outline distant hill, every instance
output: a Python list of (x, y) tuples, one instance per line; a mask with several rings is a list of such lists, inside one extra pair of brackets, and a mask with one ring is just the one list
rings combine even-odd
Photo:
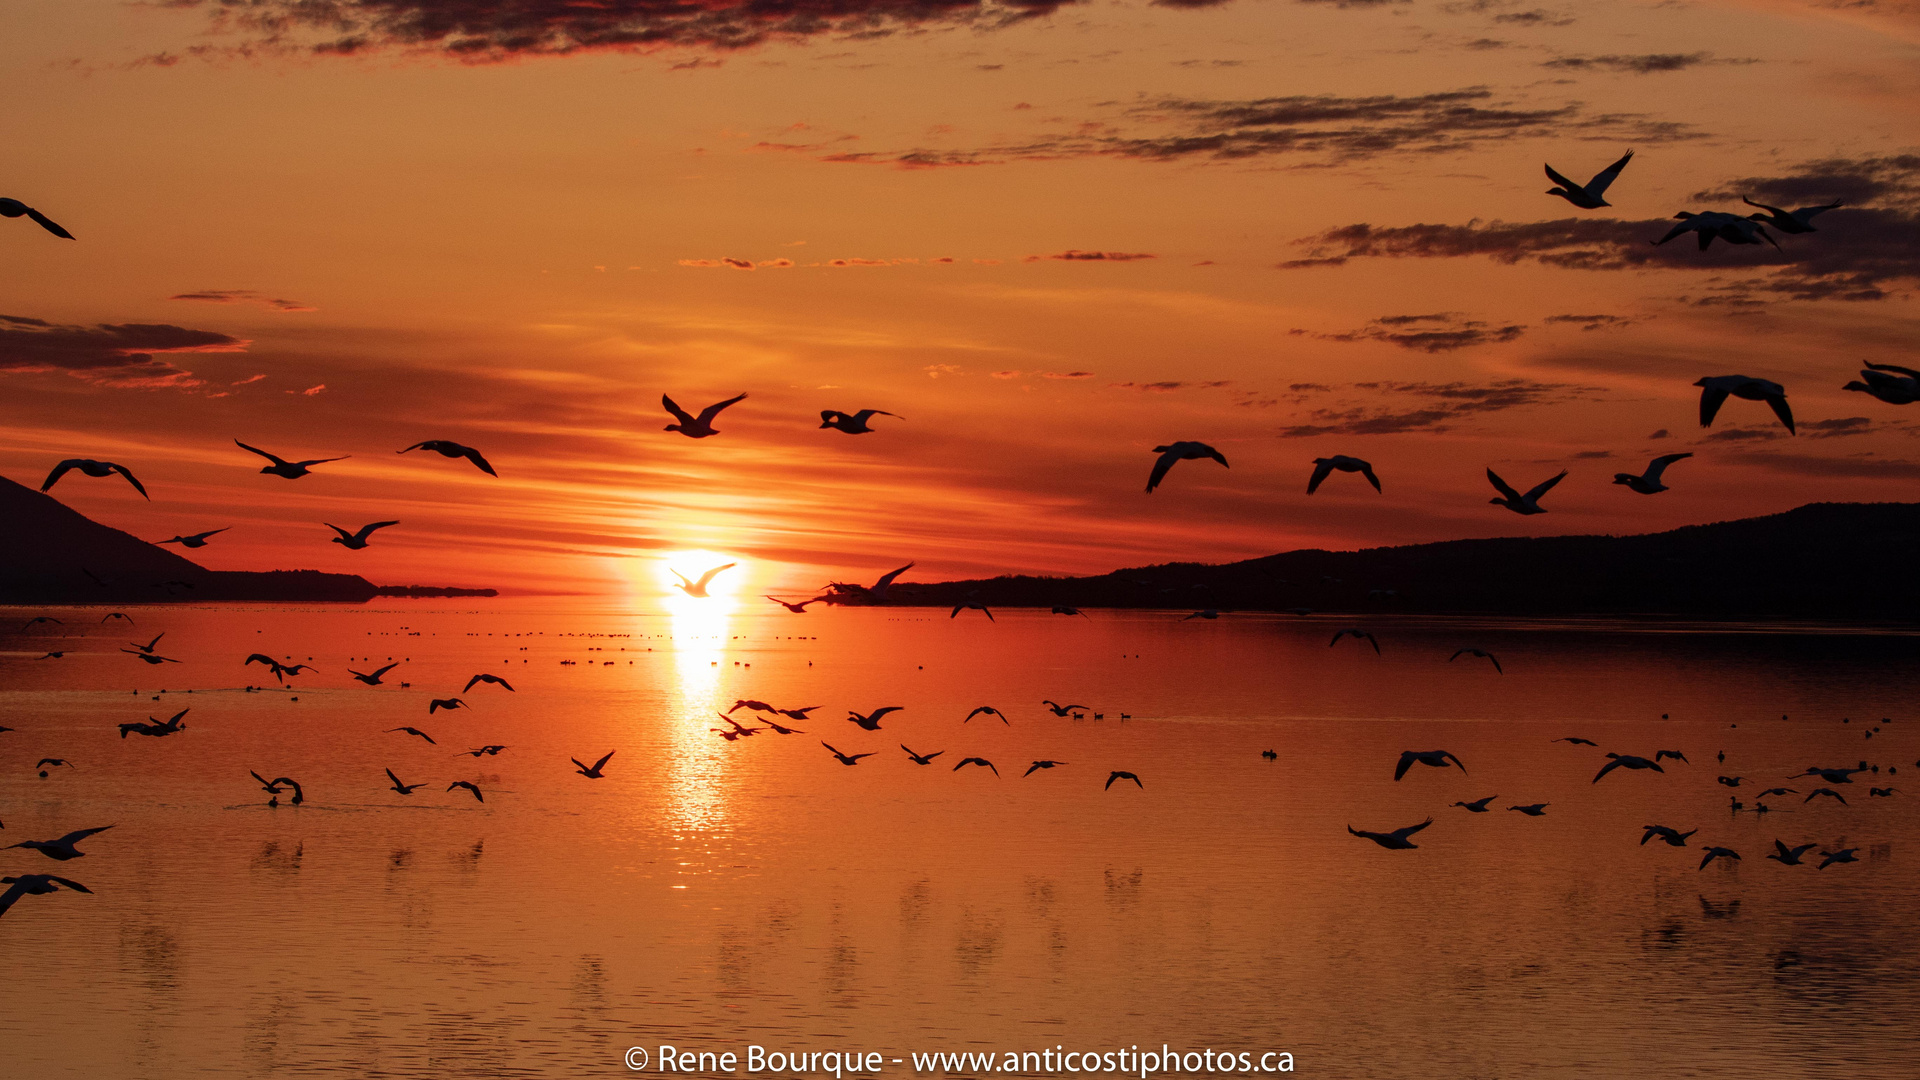
[(175, 553), (89, 519), (51, 497), (0, 476), (0, 603), (121, 603), (179, 601), (332, 601), (363, 602), (379, 595), (493, 595), (493, 590), (444, 590), (421, 586), (381, 589), (359, 576), (307, 570), (255, 572), (211, 571)]
[(1920, 503), (1820, 503), (1779, 514), (1642, 535), (1475, 539), (1350, 551), (1301, 550), (1228, 564), (1170, 563), (1078, 578), (1012, 577), (933, 584), (895, 583), (888, 597), (894, 603), (949, 606), (973, 596), (990, 606), (1150, 607), (1174, 609), (1364, 611), (1514, 615), (1647, 614), (1742, 618), (1920, 619)]

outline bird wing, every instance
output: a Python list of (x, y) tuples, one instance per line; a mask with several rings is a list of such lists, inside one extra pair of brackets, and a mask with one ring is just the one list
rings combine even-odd
[(462, 447), (463, 455), (482, 471), (490, 475), (497, 476), (497, 472), (477, 449), (470, 447)]
[(1310, 477), (1307, 489), (1307, 494), (1312, 495), (1330, 474), (1333, 467), (1330, 460), (1319, 461)]
[(899, 575), (912, 568), (916, 563), (912, 562), (879, 578), (870, 591), (877, 593), (883, 593)]
[(1835, 201), (1834, 203), (1800, 208), (1792, 212), (1789, 216), (1804, 225), (1820, 213), (1843, 206), (1842, 201)]
[(29, 217), (48, 231), (59, 237), (67, 239), (75, 239), (67, 230), (51, 220), (35, 209), (27, 208), (26, 212)]
[(678, 421), (682, 426), (693, 424), (694, 420), (692, 416), (675, 403), (670, 396), (662, 394), (662, 404)]
[[(1699, 224), (1695, 221), (1690, 219), (1682, 222), (1674, 227), (1664, 236), (1660, 240), (1652, 242), (1654, 246), (1660, 246), (1685, 233), (1699, 228)], [(1710, 239), (1710, 234), (1703, 232), (1703, 239)]]
[(699, 423), (707, 426), (720, 412), (745, 398), (747, 394), (743, 393), (735, 397), (709, 406), (703, 409), (698, 419)]
[(1633, 151), (1630, 150), (1614, 163), (1596, 174), (1585, 186), (1588, 193), (1598, 198), (1602, 197), (1607, 189), (1633, 157)]
[(1894, 365), (1869, 363), (1863, 364), (1866, 368), (1875, 371), (1894, 371), (1911, 379), (1920, 380), (1920, 371)]
[(1768, 211), (1772, 214), (1782, 217), (1789, 217), (1793, 216), (1785, 210), (1781, 208), (1771, 206), (1757, 202), (1743, 195), (1743, 202), (1749, 205)]
[(383, 675), (387, 672), (398, 666), (398, 662), (394, 662), (377, 669), (371, 674), (376, 679)]
[(862, 409), (853, 417), (857, 422), (864, 425), (875, 415), (887, 415), (896, 418), (903, 418), (896, 414), (882, 410), (870, 409)]
[(193, 539), (203, 540), (220, 532), (228, 531), (231, 527), (225, 527), (204, 532), (195, 535)]
[(1571, 192), (1581, 191), (1582, 186), (1560, 174), (1549, 165), (1544, 165), (1546, 174), (1551, 181), (1566, 188)]
[(1022, 775), (1025, 776), (1042, 767), (1039, 762), (1034, 762)]
[(610, 759), (614, 755), (615, 751), (610, 751), (597, 761), (593, 767), (593, 771), (600, 771)]
[(1449, 753), (1443, 753), (1444, 758), (1452, 761), (1455, 766), (1459, 767), (1464, 776), (1467, 772), (1464, 765), (1455, 755)]
[(323, 522), (328, 527), (336, 531), (341, 539), (350, 540), (356, 540), (362, 538), (336, 525)]
[(138, 491), (150, 501), (150, 497), (142, 484), (126, 466), (109, 462), (107, 467), (120, 474)]
[(1699, 412), (1701, 427), (1710, 426), (1719, 409), (1725, 402), (1729, 394), (1728, 390), (1717, 385), (1707, 385), (1702, 388)]
[(887, 714), (894, 711), (902, 711), (903, 707), (887, 706), (875, 710), (866, 718), (870, 721), (877, 721), (882, 717)]
[(1378, 493), (1383, 491), (1381, 484), (1374, 471), (1370, 463), (1362, 463), (1361, 470), (1362, 475), (1373, 485)]
[(385, 773), (396, 787), (401, 787), (405, 786), (393, 772), (388, 768)]
[(1795, 434), (1795, 426), (1790, 407), (1784, 395), (1769, 396), (1766, 401), (1782, 424), (1789, 430), (1790, 434)]
[(1388, 834), (1403, 840), (1431, 825), (1434, 819), (1430, 817), (1423, 822), (1419, 824), (1398, 829)]
[(268, 459), (277, 466), (284, 466), (289, 463), (276, 455), (241, 442), (235, 438), (236, 445), (242, 448)]
[(364, 526), (354, 535), (358, 539), (365, 539), (375, 531), (382, 528), (397, 525), (400, 521), (394, 520), (371, 523)]
[(1157, 459), (1150, 476), (1146, 489), (1149, 494), (1160, 484), (1169, 470), (1179, 458), (1178, 454), (1172, 451), (1166, 451)]
[(718, 573), (737, 565), (737, 563), (729, 563), (709, 570), (704, 573), (697, 583), (697, 587), (704, 589)]
[(67, 459), (57, 464), (50, 473), (40, 489), (43, 494), (60, 478), (67, 472), (77, 466), (79, 459)]
[(1416, 756), (1414, 752), (1408, 751), (1402, 753), (1395, 770), (1394, 777), (1395, 782), (1401, 780), (1414, 761)]
[(1520, 494), (1489, 467), (1485, 473), (1493, 486), (1506, 498), (1513, 501), (1521, 501)]
[(1592, 782), (1596, 783), (1608, 773), (1621, 766), (1620, 760), (1616, 758), (1611, 760), (1597, 772)]
[(1496, 656), (1490, 653), (1483, 653), (1495, 666), (1497, 673), (1504, 674), (1504, 670)]
[(1644, 480), (1651, 484), (1658, 484), (1661, 476), (1667, 467), (1679, 460), (1693, 456), (1691, 452), (1664, 455), (1657, 457), (1650, 462), (1643, 476)]
[(1523, 498), (1524, 502), (1532, 503), (1544, 495), (1568, 475), (1568, 471), (1563, 469), (1560, 473), (1529, 490)]
[(89, 836), (108, 830), (115, 826), (106, 826), (87, 829), (76, 830), (51, 842), (55, 845), (62, 846), (69, 846)]

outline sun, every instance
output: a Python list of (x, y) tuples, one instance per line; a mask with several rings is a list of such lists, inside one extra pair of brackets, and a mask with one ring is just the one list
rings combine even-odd
[[(704, 549), (668, 551), (657, 562), (659, 580), (667, 597), (697, 601), (704, 599), (731, 601), (747, 584), (747, 572), (736, 557)], [(691, 597), (682, 588), (682, 578), (697, 585), (708, 572), (729, 564), (733, 566), (713, 575), (705, 584), (706, 598)]]

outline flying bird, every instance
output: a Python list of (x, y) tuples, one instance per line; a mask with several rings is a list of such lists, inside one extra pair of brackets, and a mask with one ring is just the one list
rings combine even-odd
[(1660, 456), (1652, 459), (1643, 474), (1616, 473), (1612, 483), (1628, 486), (1630, 490), (1642, 494), (1650, 495), (1670, 489), (1660, 480), (1667, 467), (1680, 460), (1694, 456), (1690, 451)]
[(1510, 811), (1518, 811), (1532, 817), (1543, 816), (1545, 807), (1551, 804), (1545, 803), (1511, 806), (1506, 809)]
[(899, 745), (916, 764), (927, 765), (932, 763), (933, 759), (943, 755), (945, 750), (923, 755), (915, 752), (903, 744)]
[(1464, 655), (1471, 655), (1476, 657), (1488, 659), (1495, 668), (1497, 673), (1504, 674), (1503, 668), (1495, 655), (1487, 651), (1473, 647), (1468, 647), (1457, 650), (1449, 659), (1450, 663)]
[(708, 570), (696, 581), (688, 578), (676, 570), (670, 570), (680, 581), (674, 584), (688, 596), (694, 598), (706, 598), (710, 595), (706, 588), (717, 574), (738, 564), (729, 563)]
[(968, 765), (973, 765), (987, 767), (998, 777), (997, 769), (990, 760), (980, 757), (967, 757), (957, 763), (952, 771), (956, 771)]
[(1088, 706), (1080, 705), (1061, 705), (1049, 700), (1043, 700), (1043, 704), (1057, 717), (1066, 717), (1074, 710), (1084, 710)]
[(1650, 242), (1655, 246), (1660, 246), (1688, 232), (1697, 232), (1699, 249), (1705, 252), (1716, 237), (1731, 245), (1756, 245), (1764, 241), (1778, 249), (1779, 245), (1758, 221), (1723, 212), (1712, 211), (1703, 213), (1681, 212), (1673, 215), (1682, 221), (1659, 240)]
[(1350, 636), (1360, 640), (1364, 640), (1371, 644), (1377, 655), (1381, 652), (1377, 639), (1371, 632), (1358, 628), (1348, 628), (1339, 631), (1333, 636), (1329, 643), (1330, 648), (1336, 645), (1343, 637)]
[(450, 792), (457, 788), (464, 788), (471, 792), (477, 801), (484, 803), (484, 798), (480, 789), (471, 781), (459, 780), (451, 783), (445, 791)]
[(398, 666), (398, 661), (381, 667), (370, 673), (364, 673), (351, 669), (347, 669), (350, 675), (358, 681), (370, 686), (381, 685), (383, 676), (389, 671)]
[(23, 625), (20, 632), (24, 633), (25, 631), (38, 624), (45, 623), (51, 624), (64, 625), (63, 621), (55, 617), (47, 616), (37, 616), (27, 620)]
[(1836, 852), (1821, 851), (1822, 862), (1818, 864), (1817, 869), (1823, 869), (1835, 863), (1852, 863), (1858, 861), (1855, 855), (1857, 848), (1847, 848)]
[(1776, 852), (1765, 857), (1770, 860), (1777, 861), (1787, 866), (1801, 865), (1802, 856), (1807, 852), (1817, 847), (1817, 844), (1811, 843), (1790, 848), (1777, 838), (1775, 842)]
[(1702, 377), (1694, 385), (1702, 388), (1699, 411), (1701, 427), (1710, 426), (1722, 405), (1730, 395), (1745, 400), (1766, 402), (1791, 435), (1796, 433), (1793, 417), (1782, 386), (1769, 380), (1753, 378), (1742, 375)]
[(1585, 185), (1577, 184), (1556, 171), (1549, 165), (1545, 166), (1546, 175), (1556, 186), (1545, 193), (1562, 197), (1576, 207), (1583, 209), (1595, 209), (1612, 206), (1604, 198), (1604, 193), (1634, 156), (1631, 150), (1618, 160), (1593, 176)]
[(1146, 493), (1152, 493), (1175, 463), (1181, 460), (1193, 460), (1207, 458), (1215, 459), (1225, 467), (1230, 467), (1224, 456), (1211, 446), (1197, 441), (1179, 441), (1156, 447), (1152, 451), (1161, 455), (1156, 461), (1146, 488)]
[(1706, 848), (1701, 862), (1698, 869), (1703, 869), (1716, 858), (1722, 858), (1739, 861), (1742, 857), (1735, 851), (1725, 847), (1715, 846)]
[(721, 411), (744, 399), (747, 395), (743, 393), (735, 397), (706, 407), (697, 418), (687, 413), (668, 396), (663, 394), (661, 403), (676, 419), (678, 423), (666, 425), (664, 430), (678, 432), (690, 438), (705, 438), (718, 433), (711, 424)]
[(1843, 203), (1838, 201), (1828, 204), (1804, 207), (1789, 211), (1757, 202), (1743, 195), (1743, 203), (1765, 210), (1766, 214), (1748, 214), (1749, 219), (1770, 224), (1783, 233), (1790, 234), (1802, 234), (1818, 231), (1811, 223), (1811, 219), (1821, 213), (1841, 207)]
[(1462, 807), (1473, 813), (1482, 813), (1489, 812), (1489, 803), (1499, 795), (1495, 794), (1472, 802), (1457, 801), (1452, 806)]
[(116, 473), (121, 475), (141, 494), (150, 501), (150, 497), (142, 484), (127, 467), (117, 463), (91, 459), (75, 458), (61, 461), (52, 470), (40, 488), (41, 493), (45, 493), (68, 471), (77, 469), (87, 476), (98, 478), (104, 478)]
[(1066, 762), (1047, 759), (1039, 759), (1033, 761), (1022, 777), (1030, 775), (1037, 770), (1049, 770), (1058, 766), (1067, 764)]
[(465, 702), (459, 697), (444, 699), (431, 699), (429, 706), (430, 715), (442, 709), (453, 710), (467, 707)]
[(1601, 768), (1594, 777), (1592, 783), (1596, 783), (1610, 772), (1618, 768), (1625, 768), (1631, 770), (1651, 770), (1664, 773), (1664, 769), (1656, 761), (1635, 755), (1622, 755), (1608, 752), (1609, 763)]
[(864, 715), (856, 711), (850, 710), (847, 720), (868, 731), (879, 731), (879, 722), (882, 717), (893, 711), (900, 711), (905, 707), (891, 706), (877, 708), (869, 714)]
[[(71, 240), (75, 238), (65, 229), (35, 209), (15, 199), (9, 198), (0, 198), (0, 217), (15, 218), (26, 216), (49, 232), (59, 237)], [(4, 910), (4, 906), (0, 906), (0, 910)]]
[(1357, 830), (1350, 825), (1347, 827), (1350, 834), (1370, 840), (1384, 848), (1395, 850), (1417, 849), (1418, 845), (1413, 844), (1408, 838), (1432, 824), (1433, 818), (1429, 817), (1425, 822), (1388, 832), (1380, 832)]
[(1647, 825), (1642, 827), (1646, 830), (1640, 843), (1644, 847), (1650, 839), (1658, 837), (1669, 846), (1678, 847), (1685, 847), (1687, 839), (1698, 832), (1697, 828), (1683, 833), (1666, 826), (1656, 825)]
[(49, 841), (27, 841), (8, 846), (12, 848), (24, 848), (37, 851), (44, 855), (57, 861), (66, 861), (86, 855), (74, 846), (81, 840), (114, 827), (110, 826), (78, 830)]
[(187, 548), (201, 548), (207, 546), (208, 538), (213, 535), (226, 531), (232, 527), (224, 527), (219, 529), (211, 530), (191, 535), (177, 535), (173, 538), (157, 542), (162, 544), (177, 543)]
[(963, 719), (963, 723), (969, 722), (974, 716), (984, 714), (1002, 718), (1003, 724), (1010, 726), (1010, 723), (1002, 712), (996, 708), (989, 706), (980, 706), (975, 708)]
[(138, 649), (121, 649), (122, 652), (134, 656), (138, 659), (152, 666), (156, 666), (163, 663), (181, 663), (182, 661)]
[(235, 438), (235, 443), (242, 448), (268, 459), (273, 464), (259, 469), (260, 473), (280, 476), (291, 480), (307, 475), (311, 470), (311, 466), (345, 459), (346, 456), (320, 459), (311, 459), (295, 462), (290, 462), (273, 454), (241, 442)]
[[(91, 890), (76, 881), (49, 874), (25, 874), (16, 876), (0, 877), (0, 882), (9, 886), (0, 896), (0, 915), (4, 915), (23, 895), (47, 895), (55, 892), (62, 887), (75, 891), (91, 894)], [(0, 200), (0, 209), (4, 209), (5, 200)]]
[(409, 726), (403, 726), (392, 729), (385, 729), (389, 733), (404, 733), (422, 738), (430, 744), (437, 745), (434, 739), (426, 733), (416, 728)]
[(808, 605), (814, 603), (823, 602), (823, 598), (817, 597), (808, 599), (797, 603), (785, 601), (773, 596), (764, 597), (784, 607), (791, 612), (804, 614)]
[(1413, 764), (1417, 763), (1432, 767), (1458, 767), (1465, 776), (1466, 770), (1463, 763), (1451, 753), (1443, 750), (1431, 751), (1403, 751), (1399, 758), (1394, 774), (1394, 780), (1399, 781)]
[(1803, 804), (1811, 802), (1814, 798), (1825, 795), (1838, 801), (1843, 805), (1848, 805), (1846, 798), (1830, 788), (1822, 787), (1814, 790), (1803, 799)]
[(361, 550), (368, 546), (369, 538), (375, 530), (400, 524), (396, 519), (371, 523), (363, 526), (356, 532), (351, 532), (331, 523), (322, 523), (339, 534), (330, 541), (341, 545), (350, 550)]
[(1862, 768), (1837, 769), (1814, 767), (1810, 766), (1802, 773), (1794, 776), (1810, 776), (1817, 775), (1828, 784), (1843, 784), (1852, 783), (1850, 775), (1866, 770)]
[(834, 596), (850, 597), (854, 601), (872, 604), (882, 604), (886, 602), (887, 592), (898, 576), (916, 564), (911, 562), (906, 565), (884, 575), (871, 587), (841, 582), (831, 582), (827, 587)]
[(1591, 740), (1579, 737), (1564, 737), (1551, 740), (1553, 742), (1565, 742), (1576, 745), (1597, 746), (1597, 743)]
[(1352, 472), (1362, 473), (1378, 492), (1383, 489), (1369, 462), (1361, 459), (1344, 455), (1335, 455), (1331, 457), (1314, 459), (1315, 469), (1311, 475), (1307, 489), (1307, 494), (1312, 496), (1333, 471)]
[(852, 414), (830, 409), (821, 411), (821, 429), (831, 428), (853, 435), (868, 433), (873, 430), (869, 425), (870, 419), (876, 415), (885, 415), (897, 418), (904, 418), (884, 410), (864, 409)]
[(1863, 381), (1850, 381), (1843, 386), (1843, 390), (1864, 392), (1887, 404), (1902, 405), (1920, 401), (1920, 371), (1893, 365), (1866, 363), (1861, 373)]
[(1559, 474), (1543, 482), (1521, 495), (1489, 467), (1485, 475), (1502, 496), (1491, 500), (1491, 504), (1501, 505), (1514, 512), (1524, 515), (1540, 514), (1548, 511), (1538, 505), (1538, 500), (1542, 497), (1567, 475), (1568, 471), (1563, 469)]
[(1219, 619), (1220, 613), (1217, 609), (1202, 609), (1182, 618), (1180, 621), (1190, 621), (1197, 618), (1211, 621)]
[(134, 649), (142, 653), (150, 654), (154, 652), (158, 641), (165, 636), (164, 630), (148, 643), (144, 645), (137, 643), (129, 643)]
[(1661, 760), (1672, 759), (1677, 760), (1683, 763), (1690, 764), (1684, 753), (1676, 750), (1658, 750), (1654, 756), (1656, 762)]
[(974, 599), (969, 599), (964, 602), (954, 606), (950, 614), (950, 619), (955, 618), (962, 610), (979, 610), (986, 614), (990, 621), (997, 621), (986, 604)]
[(1144, 786), (1137, 775), (1130, 771), (1114, 770), (1110, 774), (1102, 790), (1110, 789), (1116, 781), (1125, 780), (1130, 780), (1143, 790)]
[(427, 440), (396, 452), (402, 454), (415, 450), (426, 450), (438, 453), (446, 458), (465, 458), (487, 475), (497, 476), (497, 472), (477, 449), (447, 440)]
[(1900, 794), (1899, 790), (1889, 787), (1885, 788), (1875, 787), (1871, 787), (1869, 793), (1870, 797), (1891, 797), (1896, 794)]
[(1717, 777), (1717, 782), (1730, 788), (1737, 787), (1742, 783), (1745, 778), (1741, 776), (1724, 776)]
[(508, 746), (494, 744), (456, 753), (456, 756), (472, 756), (476, 758), (483, 756), (496, 756)]
[(841, 752), (822, 741), (821, 745), (829, 750), (840, 763), (847, 766), (855, 766), (863, 757), (874, 756), (872, 752), (849, 755)]
[(578, 774), (590, 779), (598, 779), (603, 778), (603, 771), (604, 767), (616, 751), (610, 751), (591, 766), (586, 765), (578, 759), (569, 758), (576, 767)]
[(514, 689), (505, 679), (494, 675), (482, 673), (472, 676), (461, 692), (469, 692), (476, 684), (484, 683), (497, 685), (512, 693)]
[(394, 791), (402, 795), (410, 795), (412, 791), (420, 787), (427, 786), (423, 783), (405, 784), (395, 775), (391, 769), (386, 769), (386, 774), (389, 778)]

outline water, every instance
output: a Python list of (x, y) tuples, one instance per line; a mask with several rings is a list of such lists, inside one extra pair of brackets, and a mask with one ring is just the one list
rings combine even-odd
[[(693, 602), (640, 614), (545, 598), (350, 608), (136, 607), (137, 627), (102, 625), (98, 609), (4, 611), (9, 629), (43, 612), (65, 620), (0, 640), (0, 835), (8, 843), (112, 823), (63, 865), (26, 850), (0, 851), (3, 872), (59, 872), (95, 891), (25, 897), (1, 919), (0, 1060), (17, 1076), (566, 1076), (623, 1074), (626, 1049), (879, 1051), (900, 1078), (909, 1052), (1159, 1049), (1293, 1053), (1298, 1075), (1340, 1077), (1909, 1076), (1919, 1022), (1914, 795), (1868, 798), (1868, 783), (1920, 789), (1920, 719), (1910, 709), (1920, 638), (1886, 631), (1370, 618), (1384, 651), (1329, 637), (1354, 620), (1094, 611), (1092, 618), (907, 609), (772, 611)], [(1804, 768), (1878, 762), (1836, 801), (1773, 796), (1770, 816), (1727, 810)], [(714, 712), (744, 697), (818, 709), (797, 735), (721, 740)], [(1860, 863), (1819, 870), (1764, 861), (1774, 839), (1859, 849)], [(1692, 762), (1590, 782), (1607, 750), (1648, 755), (1681, 749)], [(317, 665), (285, 691), (243, 657), (256, 650)], [(1345, 831), (1393, 829), (1433, 817), (1414, 851), (1386, 851)], [(117, 725), (192, 707), (178, 736), (120, 739)], [(1471, 771), (1419, 767), (1392, 781), (1400, 750), (1450, 749)], [(271, 808), (248, 772), (299, 779), (307, 802)], [(1649, 822), (1702, 830), (1686, 850), (1638, 842)], [(906, 706), (870, 734), (841, 718), (883, 705)], [(1735, 847), (1744, 859), (1697, 869), (1701, 841)], [(117, 651), (165, 630), (156, 667)], [(1508, 673), (1448, 655), (1465, 644), (1493, 650)], [(391, 659), (401, 661), (379, 688), (350, 680)], [(425, 786), (407, 798), (388, 791), (384, 768)], [(1040, 700), (1086, 705), (1085, 720), (1050, 716)], [(428, 699), (458, 695), (472, 707), (428, 716)], [(1013, 723), (962, 716), (982, 703), (1001, 707)], [(613, 749), (604, 780), (573, 771)], [(874, 756), (846, 768), (821, 743)], [(970, 754), (992, 759), (1000, 772), (951, 766)], [(484, 670), (516, 687), (462, 686)], [(1496, 794), (1491, 814), (1450, 805)], [(944, 756), (917, 767), (899, 746)], [(1503, 808), (1547, 801), (1540, 819)], [(474, 780), (486, 802), (445, 787)], [(425, 729), (437, 745), (383, 728)], [(496, 742), (497, 757), (454, 756)], [(37, 776), (39, 757), (72, 759)]]

